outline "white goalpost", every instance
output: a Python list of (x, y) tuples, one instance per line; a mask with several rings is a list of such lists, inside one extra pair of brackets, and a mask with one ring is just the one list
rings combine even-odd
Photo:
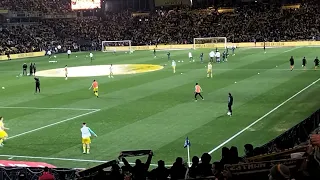
[(205, 38), (194, 38), (193, 41), (193, 49), (204, 48), (222, 48), (227, 49), (227, 38), (225, 37), (207, 37)]
[(102, 52), (127, 52), (132, 53), (133, 51), (132, 52), (131, 40), (122, 40), (118, 41), (102, 41)]

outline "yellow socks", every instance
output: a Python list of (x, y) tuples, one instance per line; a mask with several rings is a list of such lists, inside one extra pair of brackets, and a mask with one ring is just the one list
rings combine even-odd
[(83, 144), (83, 153), (86, 153), (86, 144)]
[(83, 154), (87, 154), (85, 153), (89, 154), (90, 152), (90, 146), (85, 144), (83, 144)]
[(91, 153), (90, 152), (90, 148), (88, 144), (87, 146), (87, 154)]

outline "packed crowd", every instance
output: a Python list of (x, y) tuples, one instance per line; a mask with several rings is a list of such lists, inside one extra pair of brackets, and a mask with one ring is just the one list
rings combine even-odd
[(53, 31), (49, 29), (42, 25), (29, 25), (27, 26), (18, 26), (4, 27), (0, 28), (0, 54), (4, 54), (4, 53), (9, 51), (12, 54), (19, 53), (23, 53), (37, 51), (43, 50), (41, 49), (46, 46), (55, 39), (55, 35)]
[(50, 12), (51, 13), (59, 13), (71, 11), (70, 5), (70, 1), (68, 0), (13, 0), (15, 1), (9, 0), (1, 0), (0, 3), (0, 8), (2, 8), (20, 12), (29, 11), (34, 11), (46, 13)]
[[(163, 11), (157, 13), (153, 13), (148, 16), (140, 16), (132, 17), (130, 13), (126, 12), (114, 14), (106, 14), (104, 18), (68, 19), (64, 19), (44, 20), (36, 25), (26, 25), (18, 27), (11, 27), (7, 26), (0, 29), (0, 55), (14, 47), (11, 53), (24, 52), (47, 48), (54, 42), (64, 47), (83, 42), (93, 42), (86, 44), (91, 44), (96, 48), (100, 48), (101, 41), (106, 40), (132, 40), (132, 45), (163, 44), (173, 44), (192, 43), (194, 37), (227, 37), (228, 41), (235, 42), (271, 41), (310, 40), (320, 40), (320, 7), (319, 2), (311, 4), (304, 4), (298, 9), (292, 9), (282, 10), (280, 6), (276, 6), (256, 4), (251, 6), (235, 8), (234, 13), (224, 13), (220, 14), (215, 11), (177, 10)], [(62, 0), (56, 0), (58, 4), (64, 4)], [(22, 4), (27, 0), (19, 0)], [(37, 5), (41, 4), (34, 1)], [(25, 7), (34, 7), (32, 6), (22, 6)]]

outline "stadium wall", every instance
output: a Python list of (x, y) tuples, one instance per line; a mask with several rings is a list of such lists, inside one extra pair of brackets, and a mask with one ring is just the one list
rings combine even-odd
[[(287, 47), (306, 46), (320, 46), (320, 41), (293, 41), (291, 42), (266, 42), (266, 47)], [(153, 50), (154, 48), (159, 49), (189, 49), (193, 48), (193, 44), (179, 44), (177, 45), (160, 45), (154, 46), (156, 45), (148, 46), (132, 46), (132, 50), (136, 51), (137, 50)], [(248, 47), (262, 47), (264, 46), (264, 42), (255, 42), (257, 43), (251, 42), (245, 42), (241, 43), (227, 43), (227, 46), (235, 45), (237, 48)], [(224, 43), (220, 43), (210, 44), (195, 44), (195, 48), (223, 48), (225, 44)], [(127, 46), (122, 48), (127, 49)], [(119, 48), (118, 46), (117, 49)]]
[[(154, 46), (156, 45), (146, 46), (133, 46), (131, 47), (133, 51), (148, 50), (158, 49), (159, 50), (169, 50), (177, 49), (175, 50), (191, 49), (193, 48), (193, 44), (178, 44), (176, 45), (160, 45)], [(266, 47), (287, 47), (306, 46), (320, 46), (320, 41), (294, 41), (292, 42), (266, 42)], [(38, 52), (23, 53), (17, 54), (10, 54), (11, 60), (23, 58), (38, 57), (43, 56), (45, 55), (45, 51), (42, 51)], [(251, 47), (262, 47), (264, 46), (264, 42), (245, 42), (241, 43), (227, 43), (227, 46), (231, 46), (234, 45), (238, 48)], [(195, 44), (195, 48), (224, 48), (225, 43), (216, 43), (212, 44), (207, 43), (209, 44)], [(115, 48), (119, 51), (120, 50), (124, 51), (128, 50), (128, 47), (123, 46), (119, 46)], [(8, 60), (7, 56), (5, 55), (0, 55), (0, 61)]]
[[(45, 55), (45, 51), (39, 51), (41, 52), (36, 52), (24, 53), (14, 54), (10, 54), (10, 57), (12, 60), (15, 59), (25, 58), (36, 57), (44, 56)], [(0, 61), (8, 60), (8, 59), (7, 55), (0, 55)]]

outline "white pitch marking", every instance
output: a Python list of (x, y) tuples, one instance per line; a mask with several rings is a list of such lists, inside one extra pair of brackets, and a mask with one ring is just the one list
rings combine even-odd
[[(280, 68), (282, 69), (278, 68), (270, 69), (265, 68), (267, 69), (248, 69), (244, 68), (240, 69), (224, 68), (218, 68), (213, 70), (217, 71), (226, 70), (241, 71), (249, 71), (247, 70), (251, 71), (260, 70), (277, 71), (287, 71), (289, 70), (290, 72), (290, 69)], [(294, 71), (314, 71), (314, 68), (309, 68), (311, 69), (294, 69)], [(193, 69), (184, 69), (187, 70), (195, 70)], [(279, 66), (274, 66), (277, 67)], [(133, 72), (136, 73), (138, 72)], [(2, 72), (1, 70), (0, 72)], [(77, 109), (76, 107), (75, 109)], [(205, 67), (206, 69), (206, 66)]]
[[(81, 159), (65, 158), (46, 157), (42, 157), (28, 156), (12, 155), (0, 155), (0, 157), (9, 157), (11, 159), (16, 158), (33, 159), (51, 160), (52, 160), (69, 161), (80, 162), (84, 162), (101, 163), (105, 163), (109, 161), (95, 160)], [(152, 166), (159, 166), (156, 164), (149, 164)], [(171, 165), (166, 165), (167, 167), (171, 167)], [(129, 164), (133, 165), (136, 163), (130, 163)]]
[(5, 106), (0, 106), (0, 109), (28, 109), (43, 110), (68, 110), (83, 111), (90, 111), (101, 110), (99, 109), (93, 109), (77, 108), (49, 108), (33, 107), (18, 107), (10, 106), (12, 107), (7, 106), (9, 107)]
[(291, 49), (284, 51), (284, 53), (285, 53), (298, 49), (302, 47), (303, 46), (297, 46), (299, 47), (295, 47)]
[[(242, 72), (240, 71), (259, 71), (257, 70), (264, 71), (290, 71), (290, 69), (289, 68), (285, 69), (287, 68), (275, 68), (279, 66), (277, 66), (273, 69), (234, 69), (222, 68), (218, 68), (214, 70), (217, 71), (225, 71), (227, 70), (238, 71)], [(315, 71), (314, 68), (306, 69), (301, 69), (303, 68), (297, 69), (299, 68), (293, 70), (294, 71)], [(183, 69), (186, 70), (195, 70), (193, 69)], [(200, 70), (199, 68), (198, 70)]]
[(39, 128), (33, 129), (34, 130), (26, 131), (26, 132), (15, 135), (8, 138), (6, 139), (11, 139), (27, 134), (40, 130), (44, 129), (48, 127), (49, 127), (62, 123), (82, 117), (96, 112), (100, 111), (100, 109), (96, 109), (98, 110), (93, 110), (93, 111), (78, 115), (64, 120), (56, 122), (57, 123), (48, 124), (50, 125), (43, 126)]
[(216, 151), (229, 142), (237, 137), (250, 128), (256, 124), (275, 111), (286, 103), (294, 98), (298, 95), (300, 94), (309, 88), (313, 85), (320, 81), (320, 78), (318, 79), (307, 86), (289, 98), (267, 113), (249, 125), (231, 137), (216, 147), (207, 153), (211, 154)]

